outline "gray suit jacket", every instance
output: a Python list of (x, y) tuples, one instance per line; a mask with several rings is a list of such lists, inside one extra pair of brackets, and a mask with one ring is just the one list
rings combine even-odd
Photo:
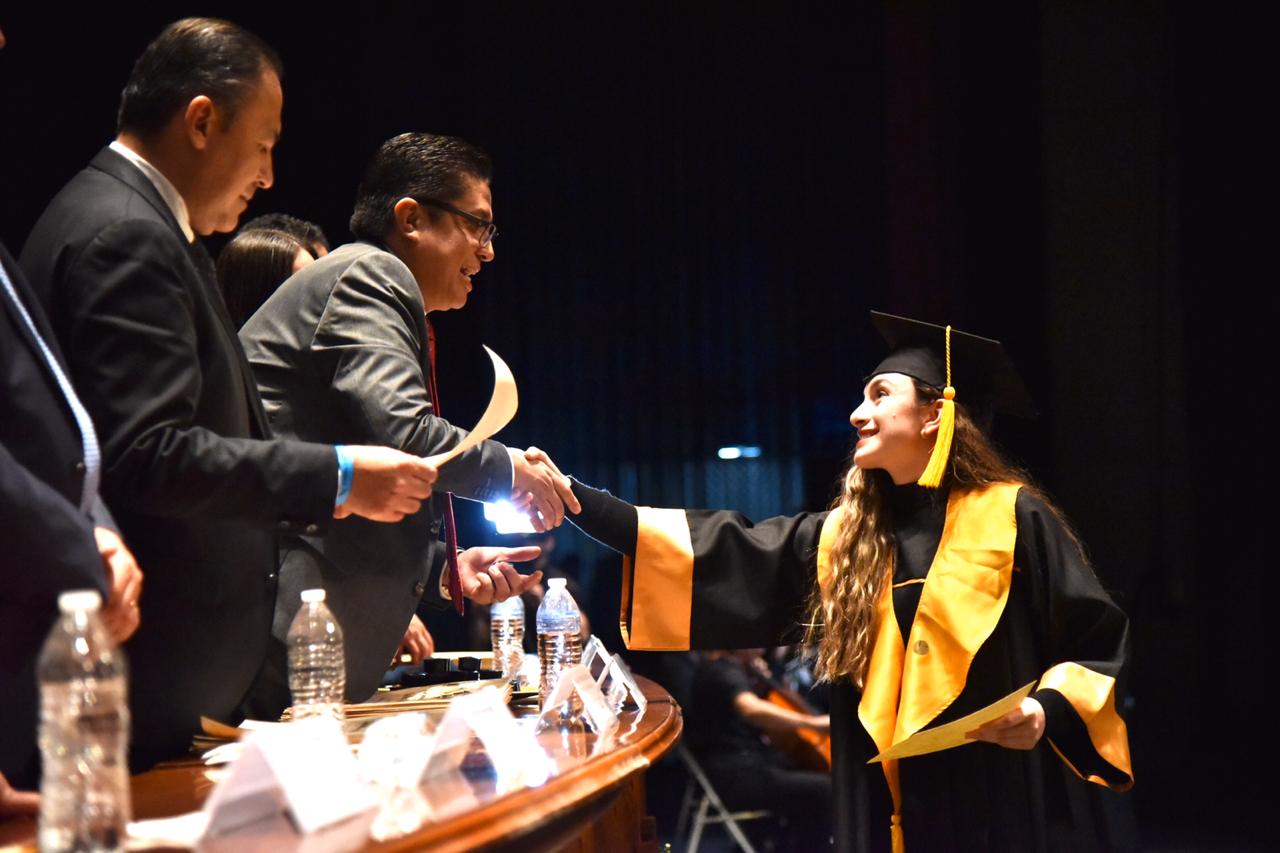
[[(279, 435), (332, 443), (389, 445), (424, 457), (448, 449), (467, 434), (433, 414), (426, 380), (430, 370), (423, 302), (410, 270), (393, 254), (367, 243), (345, 245), (290, 277), (246, 323), (240, 334), (273, 429)], [(348, 700), (362, 701), (375, 691), (423, 593), (437, 604), (444, 545), (439, 540), (439, 495), (446, 491), (482, 501), (510, 497), (513, 470), (505, 447), (489, 440), (442, 467), (433, 498), (419, 513), (396, 524), (379, 524), (353, 517), (334, 522), (326, 538), (303, 537), (285, 546), (269, 661), (255, 693), (269, 706), (288, 696), (285, 639), (303, 588), (321, 585), (345, 635)]]

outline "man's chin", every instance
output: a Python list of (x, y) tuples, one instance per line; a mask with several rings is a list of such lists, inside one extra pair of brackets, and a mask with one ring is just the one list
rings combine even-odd
[(229, 233), (235, 231), (241, 217), (237, 214), (218, 219), (213, 221), (191, 222), (192, 229), (199, 237), (206, 237), (215, 233)]

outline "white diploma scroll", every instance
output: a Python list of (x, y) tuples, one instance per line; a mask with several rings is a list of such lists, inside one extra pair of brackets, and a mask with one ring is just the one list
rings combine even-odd
[(1021, 701), (1030, 694), (1036, 683), (1032, 682), (985, 707), (953, 722), (918, 732), (894, 745), (868, 761), (872, 763), (930, 753), (978, 742), (967, 738), (966, 734), (986, 723), (999, 718), (1020, 705)]
[(494, 435), (512, 420), (518, 409), (518, 395), (514, 378), (508, 366), (487, 344), (484, 348), (492, 361), (494, 370), (494, 385), (491, 398), (483, 414), (467, 436), (458, 444), (448, 451), (428, 457), (427, 461), (439, 467)]

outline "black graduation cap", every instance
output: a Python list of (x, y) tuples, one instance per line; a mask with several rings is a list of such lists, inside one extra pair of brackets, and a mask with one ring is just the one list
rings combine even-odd
[[(893, 372), (910, 376), (936, 388), (955, 387), (955, 399), (976, 410), (991, 410), (1026, 418), (1036, 418), (1037, 410), (1024, 382), (999, 341), (951, 329), (945, 327), (872, 310), (872, 322), (891, 350), (870, 375)], [(947, 368), (948, 345), (950, 350), (950, 372)]]

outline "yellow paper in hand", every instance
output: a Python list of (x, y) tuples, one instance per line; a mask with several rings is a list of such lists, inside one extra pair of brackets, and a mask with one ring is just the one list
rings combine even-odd
[(1019, 706), (1023, 699), (1030, 695), (1036, 682), (1031, 682), (1023, 687), (985, 707), (953, 722), (930, 729), (923, 730), (892, 746), (868, 761), (868, 764), (937, 752), (977, 741), (965, 737), (966, 733), (975, 730), (984, 724), (1000, 717)]
[(494, 366), (494, 388), (488, 405), (479, 420), (464, 440), (448, 451), (428, 457), (427, 461), (438, 467), (494, 435), (512, 420), (518, 408), (518, 395), (513, 375), (507, 364), (488, 346), (483, 346)]

